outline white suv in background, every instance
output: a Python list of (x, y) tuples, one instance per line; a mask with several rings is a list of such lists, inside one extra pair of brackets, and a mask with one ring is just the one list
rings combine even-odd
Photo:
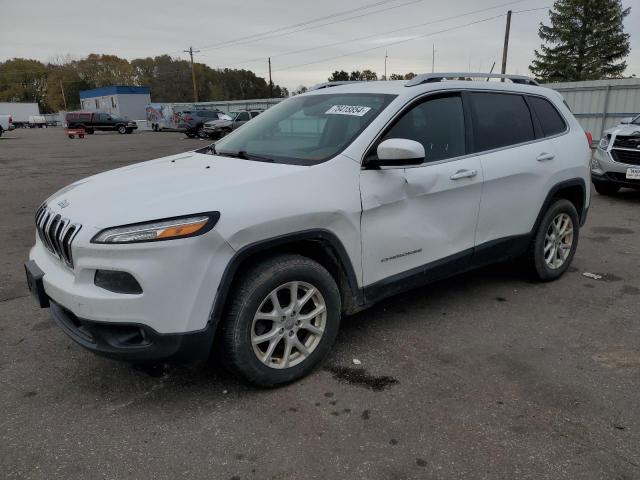
[(612, 195), (622, 188), (640, 189), (640, 116), (626, 119), (618, 126), (604, 132), (604, 136), (600, 141), (592, 159), (591, 165), (592, 181), (597, 192), (603, 195)]
[(50, 307), (54, 320), (77, 343), (97, 353), (135, 362), (174, 358), (206, 358), (213, 348), (231, 369), (254, 384), (272, 386), (290, 382), (306, 374), (325, 357), (335, 339), (342, 315), (351, 314), (398, 292), (494, 262), (524, 257), (531, 273), (541, 281), (555, 280), (565, 272), (573, 257), (589, 206), (590, 148), (584, 132), (556, 92), (541, 87), (526, 77), (506, 76), (512, 82), (446, 80), (453, 77), (501, 77), (497, 74), (423, 74), (409, 81), (386, 81), (322, 86), (276, 105), (215, 144), (203, 149), (113, 170), (74, 183), (48, 198), (36, 213), (37, 236), (26, 266), (29, 285), (41, 306)]

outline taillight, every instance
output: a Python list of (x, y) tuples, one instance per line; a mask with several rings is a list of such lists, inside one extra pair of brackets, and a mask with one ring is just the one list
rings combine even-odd
[(593, 137), (591, 133), (592, 132), (585, 131), (585, 133), (588, 143), (590, 149), (593, 143)]

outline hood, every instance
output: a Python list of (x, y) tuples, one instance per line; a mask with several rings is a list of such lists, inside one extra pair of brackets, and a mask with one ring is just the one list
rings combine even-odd
[(46, 200), (50, 206), (72, 220), (98, 229), (131, 223), (216, 210), (233, 201), (240, 192), (259, 192), (262, 184), (275, 178), (304, 171), (309, 167), (252, 161), (192, 152), (181, 154), (141, 163), (109, 171), (80, 180), (57, 192)]
[(634, 124), (620, 124), (620, 125), (604, 131), (604, 135), (612, 135), (610, 136), (619, 135), (628, 136), (637, 134), (640, 135), (640, 125)]

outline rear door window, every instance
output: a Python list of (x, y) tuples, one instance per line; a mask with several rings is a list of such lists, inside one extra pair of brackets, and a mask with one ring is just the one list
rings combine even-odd
[(548, 100), (538, 97), (530, 96), (528, 99), (541, 125), (545, 137), (552, 136), (564, 132), (566, 129), (566, 124), (562, 117), (553, 105)]
[(476, 151), (485, 151), (531, 141), (535, 139), (534, 127), (529, 109), (523, 97), (517, 94), (497, 93), (473, 92), (470, 96), (473, 113), (473, 132)]

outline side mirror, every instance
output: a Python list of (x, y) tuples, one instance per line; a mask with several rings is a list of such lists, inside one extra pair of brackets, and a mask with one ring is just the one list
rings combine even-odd
[(621, 120), (620, 124), (631, 124), (634, 118), (632, 117), (626, 117)]
[(388, 166), (413, 166), (423, 164), (425, 157), (425, 151), (422, 144), (412, 140), (395, 138), (397, 139), (388, 139), (380, 143), (377, 148), (377, 158), (368, 161), (367, 166), (375, 167)]

